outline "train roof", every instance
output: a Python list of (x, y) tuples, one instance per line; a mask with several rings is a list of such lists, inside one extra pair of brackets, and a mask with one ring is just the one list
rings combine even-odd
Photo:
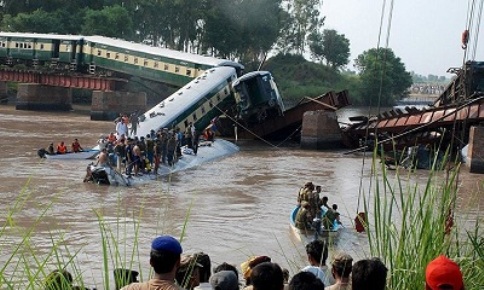
[(240, 77), (236, 80), (233, 82), (233, 86), (237, 86), (240, 82), (246, 81), (253, 78), (260, 76), (269, 75), (271, 75), (271, 73), (267, 71), (253, 71), (248, 73), (247, 73)]
[(78, 35), (65, 35), (51, 34), (33, 33), (29, 33), (7, 32), (2, 32), (4, 31), (0, 32), (0, 37), (10, 37), (29, 38), (44, 39), (65, 40), (79, 40), (85, 37)]
[(244, 66), (235, 62), (228, 60), (205, 56), (173, 50), (165, 48), (149, 46), (144, 44), (127, 41), (119, 39), (106, 37), (102, 36), (87, 36), (83, 38), (90, 42), (97, 43), (118, 48), (122, 48), (130, 50), (139, 52), (143, 52), (149, 54), (190, 62), (212, 66), (228, 65), (236, 67)]
[(227, 79), (236, 78), (236, 72), (234, 68), (230, 67), (216, 67), (205, 71), (203, 74), (193, 80), (158, 104), (144, 113), (144, 117), (139, 124), (138, 135), (143, 136), (149, 134), (150, 130), (157, 130), (161, 128), (171, 128), (177, 118), (207, 95), (209, 93), (215, 90), (221, 90), (226, 84)]

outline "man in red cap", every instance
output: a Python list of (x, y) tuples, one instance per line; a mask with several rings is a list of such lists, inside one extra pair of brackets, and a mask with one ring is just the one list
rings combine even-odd
[(453, 261), (442, 255), (432, 261), (427, 265), (426, 272), (426, 290), (464, 290), (463, 276), (459, 267), (458, 264)]

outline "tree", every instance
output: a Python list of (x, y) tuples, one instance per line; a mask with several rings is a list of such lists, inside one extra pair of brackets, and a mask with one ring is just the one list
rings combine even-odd
[(306, 51), (308, 37), (311, 31), (319, 31), (324, 22), (324, 17), (320, 17), (320, 12), (318, 8), (322, 6), (322, 0), (283, 0), (284, 6), (287, 12), (290, 16), (290, 18), (286, 19), (284, 32), (279, 39), (278, 46), (283, 53), (292, 52), (302, 55)]
[(410, 73), (405, 70), (405, 67), (400, 58), (396, 56), (390, 48), (374, 48), (361, 53), (355, 61), (355, 67), (358, 69), (361, 82), (360, 94), (362, 99), (366, 104), (375, 105), (393, 105), (396, 98), (403, 94), (412, 84), (412, 78)]
[(41, 9), (37, 9), (31, 13), (20, 13), (15, 16), (9, 14), (5, 15), (2, 21), (2, 29), (9, 31), (24, 32), (49, 33), (66, 33), (60, 20), (56, 15), (56, 13), (50, 13), (45, 11)]
[(101, 10), (93, 10), (91, 9), (87, 10), (82, 28), (82, 33), (86, 35), (100, 35), (110, 37), (122, 38), (129, 40), (133, 34), (133, 27), (132, 20), (128, 12), (125, 8), (118, 5), (107, 7)]
[(344, 34), (338, 34), (336, 30), (324, 30), (322, 37), (322, 52), (321, 56), (326, 60), (326, 64), (334, 68), (338, 68), (345, 65), (349, 63), (350, 49), (350, 43)]

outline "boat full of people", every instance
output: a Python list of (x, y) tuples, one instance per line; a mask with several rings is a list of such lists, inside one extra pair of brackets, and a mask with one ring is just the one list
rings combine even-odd
[(60, 160), (69, 160), (90, 159), (94, 159), (100, 152), (103, 146), (100, 144), (92, 148), (83, 148), (80, 144), (77, 138), (71, 143), (71, 150), (68, 150), (66, 145), (64, 141), (62, 141), (58, 144), (55, 150), (53, 142), (46, 148), (42, 148), (37, 151), (37, 155), (41, 158), (53, 159)]
[(340, 232), (343, 227), (337, 220), (330, 221), (325, 216), (328, 209), (325, 207), (321, 207), (321, 216), (313, 219), (308, 227), (300, 227), (296, 226), (296, 220), (298, 211), (302, 208), (298, 206), (293, 209), (290, 215), (290, 228), (297, 240), (305, 244), (307, 244), (313, 240), (320, 239), (329, 239), (333, 240), (338, 238)]
[(297, 199), (297, 205), (292, 211), (290, 215), (290, 227), (297, 240), (306, 244), (317, 239), (334, 239), (338, 237), (340, 231), (343, 227), (340, 221), (340, 215), (337, 210), (337, 205), (335, 204), (330, 208), (328, 204), (328, 197), (325, 196), (320, 199), (321, 186), (314, 186), (312, 182), (307, 182), (299, 191)]

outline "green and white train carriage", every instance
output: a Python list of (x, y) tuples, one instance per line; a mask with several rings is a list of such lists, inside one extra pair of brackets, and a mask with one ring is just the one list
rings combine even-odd
[(167, 83), (179, 87), (184, 85), (210, 68), (226, 65), (236, 67), (239, 73), (243, 70), (243, 66), (237, 63), (232, 61), (166, 49), (158, 47), (154, 47), (122, 40), (99, 36), (85, 36), (83, 51), (85, 55), (85, 61), (91, 65), (91, 72), (98, 68), (115, 71), (155, 81)]
[(191, 122), (199, 132), (208, 126), (213, 118), (219, 116), (226, 110), (234, 106), (235, 101), (231, 85), (237, 78), (237, 71), (235, 67), (222, 66), (207, 70), (173, 94), (140, 116), (140, 120), (139, 127), (137, 131), (137, 136), (145, 136), (152, 130), (156, 131), (163, 128), (178, 128), (184, 131)]
[(76, 69), (83, 63), (82, 51), (83, 36), (27, 33), (0, 32), (0, 59), (2, 59), (2, 63), (12, 65), (18, 63), (36, 63), (40, 64), (45, 63), (63, 63), (70, 66), (71, 69)]

